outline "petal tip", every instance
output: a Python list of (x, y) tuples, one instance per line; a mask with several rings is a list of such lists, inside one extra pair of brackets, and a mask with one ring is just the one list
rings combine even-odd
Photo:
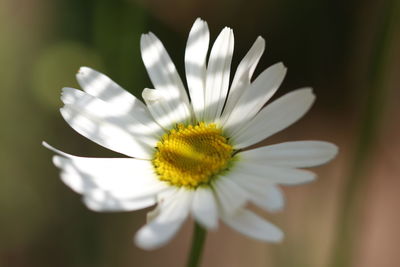
[(221, 32), (221, 34), (232, 34), (233, 32), (232, 28), (231, 28), (227, 26), (226, 27), (225, 26)]
[(284, 64), (283, 62), (278, 62), (276, 66), (279, 68), (281, 68), (281, 69), (286, 71), (287, 69), (287, 68)]
[(62, 160), (61, 156), (55, 155), (57, 156), (53, 156), (52, 161), (55, 166), (59, 168), (63, 167), (62, 166)]
[(46, 148), (55, 153), (62, 156), (67, 157), (68, 157), (68, 154), (65, 153), (55, 148), (47, 143), (48, 142), (42, 141), (42, 145)]
[(42, 140), (41, 145), (50, 150), (53, 148), (45, 141), (43, 141)]
[(149, 33), (145, 33), (141, 34), (140, 40), (140, 44), (141, 46), (145, 45), (145, 43), (147, 40), (149, 36)]
[(214, 221), (208, 220), (208, 222), (198, 220), (197, 218), (196, 221), (196, 222), (202, 226), (204, 228), (211, 231), (217, 231), (218, 227), (218, 219)]
[(279, 243), (283, 242), (284, 238), (284, 235), (283, 231), (278, 228), (277, 229), (277, 230), (274, 236), (273, 235), (269, 241), (271, 242), (278, 243)]
[(257, 42), (265, 42), (265, 38), (261, 36), (258, 36), (256, 39)]
[(79, 94), (83, 92), (77, 89), (68, 87), (65, 87), (61, 89), (61, 93), (60, 97), (61, 101), (65, 104), (71, 104), (75, 102), (77, 100), (80, 95)]
[[(305, 87), (297, 90), (300, 91), (298, 92), (304, 92), (302, 93), (306, 94), (313, 99), (317, 98), (316, 97), (316, 96), (312, 87)], [(296, 90), (294, 91), (293, 92), (297, 91)]]
[(265, 49), (265, 40), (262, 36), (258, 36), (255, 41), (253, 46), (257, 47), (257, 49), (264, 51)]
[(147, 235), (150, 233), (146, 233), (147, 228), (142, 228), (134, 235), (133, 240), (134, 244), (140, 248), (146, 250), (154, 250), (160, 247), (161, 245), (151, 242), (151, 237)]
[(200, 17), (199, 17), (197, 18), (196, 19), (194, 23), (194, 24), (203, 23), (208, 23)]
[(89, 67), (83, 66), (81, 66), (78, 70), (76, 75), (79, 76), (83, 76), (87, 75), (90, 71), (92, 71), (94, 70)]
[(142, 96), (145, 101), (148, 102), (155, 102), (161, 99), (160, 91), (159, 93), (156, 89), (152, 89), (146, 88), (142, 91)]
[(328, 161), (332, 160), (336, 157), (339, 152), (339, 147), (336, 145), (332, 143), (327, 143), (329, 146), (330, 151), (330, 155)]

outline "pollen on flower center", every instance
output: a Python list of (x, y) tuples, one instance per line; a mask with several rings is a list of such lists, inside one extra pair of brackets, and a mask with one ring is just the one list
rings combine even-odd
[(195, 125), (187, 125), (179, 124), (176, 128), (171, 130), (163, 136), (161, 140), (157, 143), (157, 149), (152, 162), (158, 175), (160, 180), (166, 181), (175, 186), (181, 187), (182, 186), (193, 188), (209, 183), (215, 176), (226, 169), (232, 157), (233, 151), (233, 147), (228, 142), (227, 138), (222, 135), (221, 129), (217, 128), (215, 124), (206, 124), (201, 122)]

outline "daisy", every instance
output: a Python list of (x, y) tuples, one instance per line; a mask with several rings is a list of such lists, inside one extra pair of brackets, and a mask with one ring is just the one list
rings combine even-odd
[(325, 163), (333, 158), (337, 152), (336, 145), (320, 141), (302, 141), (288, 142), (247, 150), (251, 146), (288, 127), (299, 119), (309, 110), (315, 98), (310, 88), (299, 89), (283, 96), (263, 107), (276, 91), (284, 79), (287, 70), (281, 62), (268, 68), (252, 81), (252, 75), (265, 47), (265, 40), (259, 36), (239, 65), (229, 87), (231, 62), (234, 44), (233, 31), (229, 28), (224, 28), (213, 45), (207, 62), (209, 42), (209, 32), (207, 22), (197, 18), (189, 34), (185, 54), (185, 68), (189, 96), (175, 67), (163, 45), (152, 32), (141, 36), (141, 48), (142, 58), (155, 89), (144, 89), (142, 96), (146, 104), (123, 89), (108, 77), (87, 67), (82, 67), (77, 74), (77, 79), (84, 91), (64, 87), (61, 98), (64, 104), (60, 111), (64, 119), (75, 131), (102, 146), (127, 156), (123, 158), (91, 158), (74, 156), (57, 150), (44, 142), (44, 145), (58, 154), (53, 159), (55, 165), (61, 169), (61, 178), (65, 184), (83, 196), (83, 201), (89, 209), (96, 211), (131, 211), (156, 205), (155, 209), (148, 213), (148, 222), (136, 233), (135, 242), (142, 249), (155, 249), (167, 243), (189, 216), (205, 229), (216, 230), (220, 221), (248, 237), (267, 242), (279, 242), (284, 236), (280, 229), (248, 209), (246, 203), (250, 202), (268, 211), (278, 211), (284, 206), (284, 198), (279, 186), (301, 184), (315, 180), (315, 173), (298, 168), (311, 167)]

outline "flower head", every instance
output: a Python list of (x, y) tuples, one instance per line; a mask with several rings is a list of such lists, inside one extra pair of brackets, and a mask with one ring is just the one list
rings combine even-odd
[(84, 91), (64, 87), (61, 98), (65, 105), (61, 109), (61, 114), (70, 126), (79, 133), (102, 146), (128, 156), (124, 158), (89, 158), (70, 155), (44, 144), (58, 154), (53, 158), (54, 164), (61, 169), (61, 178), (70, 188), (83, 195), (83, 202), (91, 209), (97, 211), (130, 211), (157, 205), (148, 215), (148, 223), (139, 230), (135, 237), (136, 245), (146, 249), (157, 248), (171, 239), (188, 216), (192, 216), (198, 223), (208, 229), (217, 229), (219, 219), (236, 230), (250, 237), (263, 241), (278, 242), (284, 237), (280, 230), (248, 209), (245, 205), (249, 201), (268, 211), (275, 211), (283, 208), (284, 200), (278, 185), (300, 184), (314, 180), (314, 173), (298, 168), (311, 167), (325, 163), (333, 158), (337, 152), (336, 145), (319, 141), (299, 141), (282, 143), (249, 150), (244, 149), (261, 141), (289, 126), (303, 116), (311, 106), (315, 98), (310, 88), (299, 89), (283, 96), (264, 107), (283, 81), (287, 69), (280, 62), (266, 69), (252, 82), (252, 75), (264, 50), (265, 41), (259, 36), (239, 65), (229, 87), (231, 62), (234, 43), (233, 31), (229, 28), (223, 29), (212, 47), (208, 61), (209, 31), (206, 21), (197, 18), (190, 32), (185, 53), (185, 66), (189, 97), (177, 71), (162, 43), (151, 33), (143, 35), (141, 39), (142, 58), (155, 89), (145, 89), (142, 94), (145, 104), (104, 75), (89, 68), (82, 66), (76, 77)]

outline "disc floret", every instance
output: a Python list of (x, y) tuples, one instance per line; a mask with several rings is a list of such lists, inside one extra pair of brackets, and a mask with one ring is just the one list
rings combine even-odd
[(222, 135), (222, 130), (214, 124), (208, 124), (201, 122), (195, 125), (189, 125), (179, 124), (173, 129), (162, 136), (161, 140), (157, 143), (156, 152), (152, 161), (159, 179), (168, 182), (172, 185), (179, 187), (197, 188), (199, 186), (208, 184), (220, 173), (227, 169), (233, 154), (233, 148), (226, 137)]

